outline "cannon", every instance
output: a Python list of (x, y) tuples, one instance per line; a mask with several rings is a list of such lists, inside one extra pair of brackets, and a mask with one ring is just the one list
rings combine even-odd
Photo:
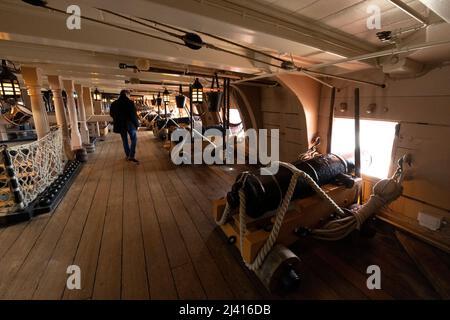
[[(239, 191), (244, 175), (247, 182), (243, 185), (246, 196), (247, 215), (253, 218), (258, 218), (266, 212), (274, 210), (279, 206), (286, 193), (292, 173), (288, 168), (281, 166), (275, 175), (262, 175), (259, 169), (251, 172), (245, 172), (238, 176), (227, 197), (228, 202), (232, 208), (236, 208), (239, 204)], [(331, 183), (336, 184), (343, 182), (353, 185), (354, 181), (348, 174), (352, 172), (354, 167), (353, 164), (334, 154), (321, 155), (307, 160), (297, 160), (292, 164), (297, 168), (307, 173), (320, 186)], [(314, 194), (314, 191), (305, 179), (298, 179), (292, 199), (296, 199), (305, 198)]]
[(313, 157), (289, 163), (279, 162), (280, 169), (273, 175), (262, 175), (260, 171), (245, 172), (238, 176), (227, 196), (213, 201), (213, 217), (226, 236), (230, 244), (234, 244), (239, 250), (244, 263), (250, 270), (254, 272), (270, 292), (282, 292), (297, 288), (301, 279), (300, 259), (287, 247), (302, 237), (309, 236), (323, 240), (338, 240), (347, 236), (355, 230), (360, 230), (366, 220), (382, 207), (397, 199), (402, 194), (403, 164), (409, 162), (406, 155), (400, 159), (396, 172), (391, 178), (379, 181), (373, 188), (373, 194), (364, 205), (356, 205), (359, 197), (362, 184), (361, 178), (351, 176), (353, 165), (333, 154), (318, 154)]

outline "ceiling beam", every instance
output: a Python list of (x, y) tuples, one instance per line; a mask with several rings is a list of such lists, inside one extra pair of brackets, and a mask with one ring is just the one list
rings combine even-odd
[[(128, 6), (128, 8), (115, 4), (115, 10), (124, 10), (133, 15), (141, 16), (146, 12), (146, 16), (168, 24), (172, 24), (189, 29), (210, 32), (214, 29), (214, 34), (234, 41), (238, 41), (293, 54), (297, 54), (296, 47), (299, 51), (308, 45), (311, 50), (318, 49), (336, 54), (344, 57), (376, 51), (376, 47), (350, 35), (307, 18), (302, 19), (274, 8), (270, 8), (253, 1), (247, 1), (243, 4), (242, 0), (204, 0), (200, 1), (190, 0), (153, 0), (145, 2), (156, 11), (140, 11), (145, 6)], [(108, 4), (109, 8), (114, 5), (106, 0), (93, 0), (97, 3)], [(175, 14), (178, 18), (176, 22), (171, 19)], [(142, 0), (137, 0), (133, 2), (141, 4)]]
[(428, 25), (428, 19), (418, 12), (400, 0), (387, 0), (391, 3), (416, 20), (424, 25)]
[[(82, 21), (82, 30), (67, 30), (66, 25), (66, 16), (43, 8), (18, 4), (12, 5), (7, 2), (0, 4), (1, 17), (0, 22), (1, 38), (21, 42), (51, 45), (55, 47), (76, 48), (91, 51), (132, 57), (175, 62), (184, 64), (238, 72), (251, 73), (260, 71), (247, 59), (225, 53), (207, 49), (197, 50), (192, 50), (186, 47), (168, 43), (164, 41), (101, 25), (88, 21)], [(35, 21), (39, 21), (39, 27), (36, 27)]]

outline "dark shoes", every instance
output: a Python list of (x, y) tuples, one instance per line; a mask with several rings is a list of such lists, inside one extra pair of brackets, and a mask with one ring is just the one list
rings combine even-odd
[(133, 157), (134, 158), (132, 158), (128, 156), (126, 156), (125, 160), (128, 161), (135, 162), (133, 163), (139, 164), (139, 161)]
[(129, 158), (126, 160), (133, 162), (137, 164), (139, 164), (139, 161), (137, 159), (133, 158)]

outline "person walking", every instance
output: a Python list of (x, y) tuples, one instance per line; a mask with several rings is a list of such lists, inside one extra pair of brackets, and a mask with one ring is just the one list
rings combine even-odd
[[(123, 144), (124, 151), (126, 156), (126, 160), (139, 164), (139, 161), (135, 158), (135, 154), (137, 142), (137, 129), (139, 125), (136, 108), (133, 102), (130, 98), (130, 91), (126, 90), (122, 90), (118, 99), (111, 104), (110, 111), (110, 115), (113, 119), (113, 132), (120, 133)], [(131, 145), (129, 144), (128, 135), (129, 135), (131, 141)]]

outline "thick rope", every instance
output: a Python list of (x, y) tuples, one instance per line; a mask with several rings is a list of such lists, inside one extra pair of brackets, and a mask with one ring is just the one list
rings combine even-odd
[(373, 186), (373, 193), (365, 204), (354, 210), (347, 210), (347, 215), (346, 217), (330, 221), (321, 228), (312, 230), (311, 232), (314, 237), (318, 239), (333, 241), (342, 239), (355, 230), (359, 230), (364, 222), (372, 216), (380, 209), (400, 196), (402, 192), (402, 188), (401, 183), (403, 179), (403, 168), (398, 168), (396, 172), (392, 178), (381, 180)]
[[(268, 254), (272, 249), (278, 237), (279, 233), (281, 227), (295, 189), (297, 183), (298, 177), (302, 175), (302, 171), (299, 170), (294, 172), (291, 178), (289, 186), (281, 205), (278, 209), (276, 214), (276, 218), (269, 237), (266, 241), (255, 259), (252, 263), (244, 262), (248, 268), (253, 271), (259, 269)], [(242, 188), (239, 192), (241, 201), (240, 206), (239, 212), (240, 222), (240, 247), (242, 252), (243, 245), (243, 241), (245, 236), (246, 230), (246, 218), (245, 193)]]

